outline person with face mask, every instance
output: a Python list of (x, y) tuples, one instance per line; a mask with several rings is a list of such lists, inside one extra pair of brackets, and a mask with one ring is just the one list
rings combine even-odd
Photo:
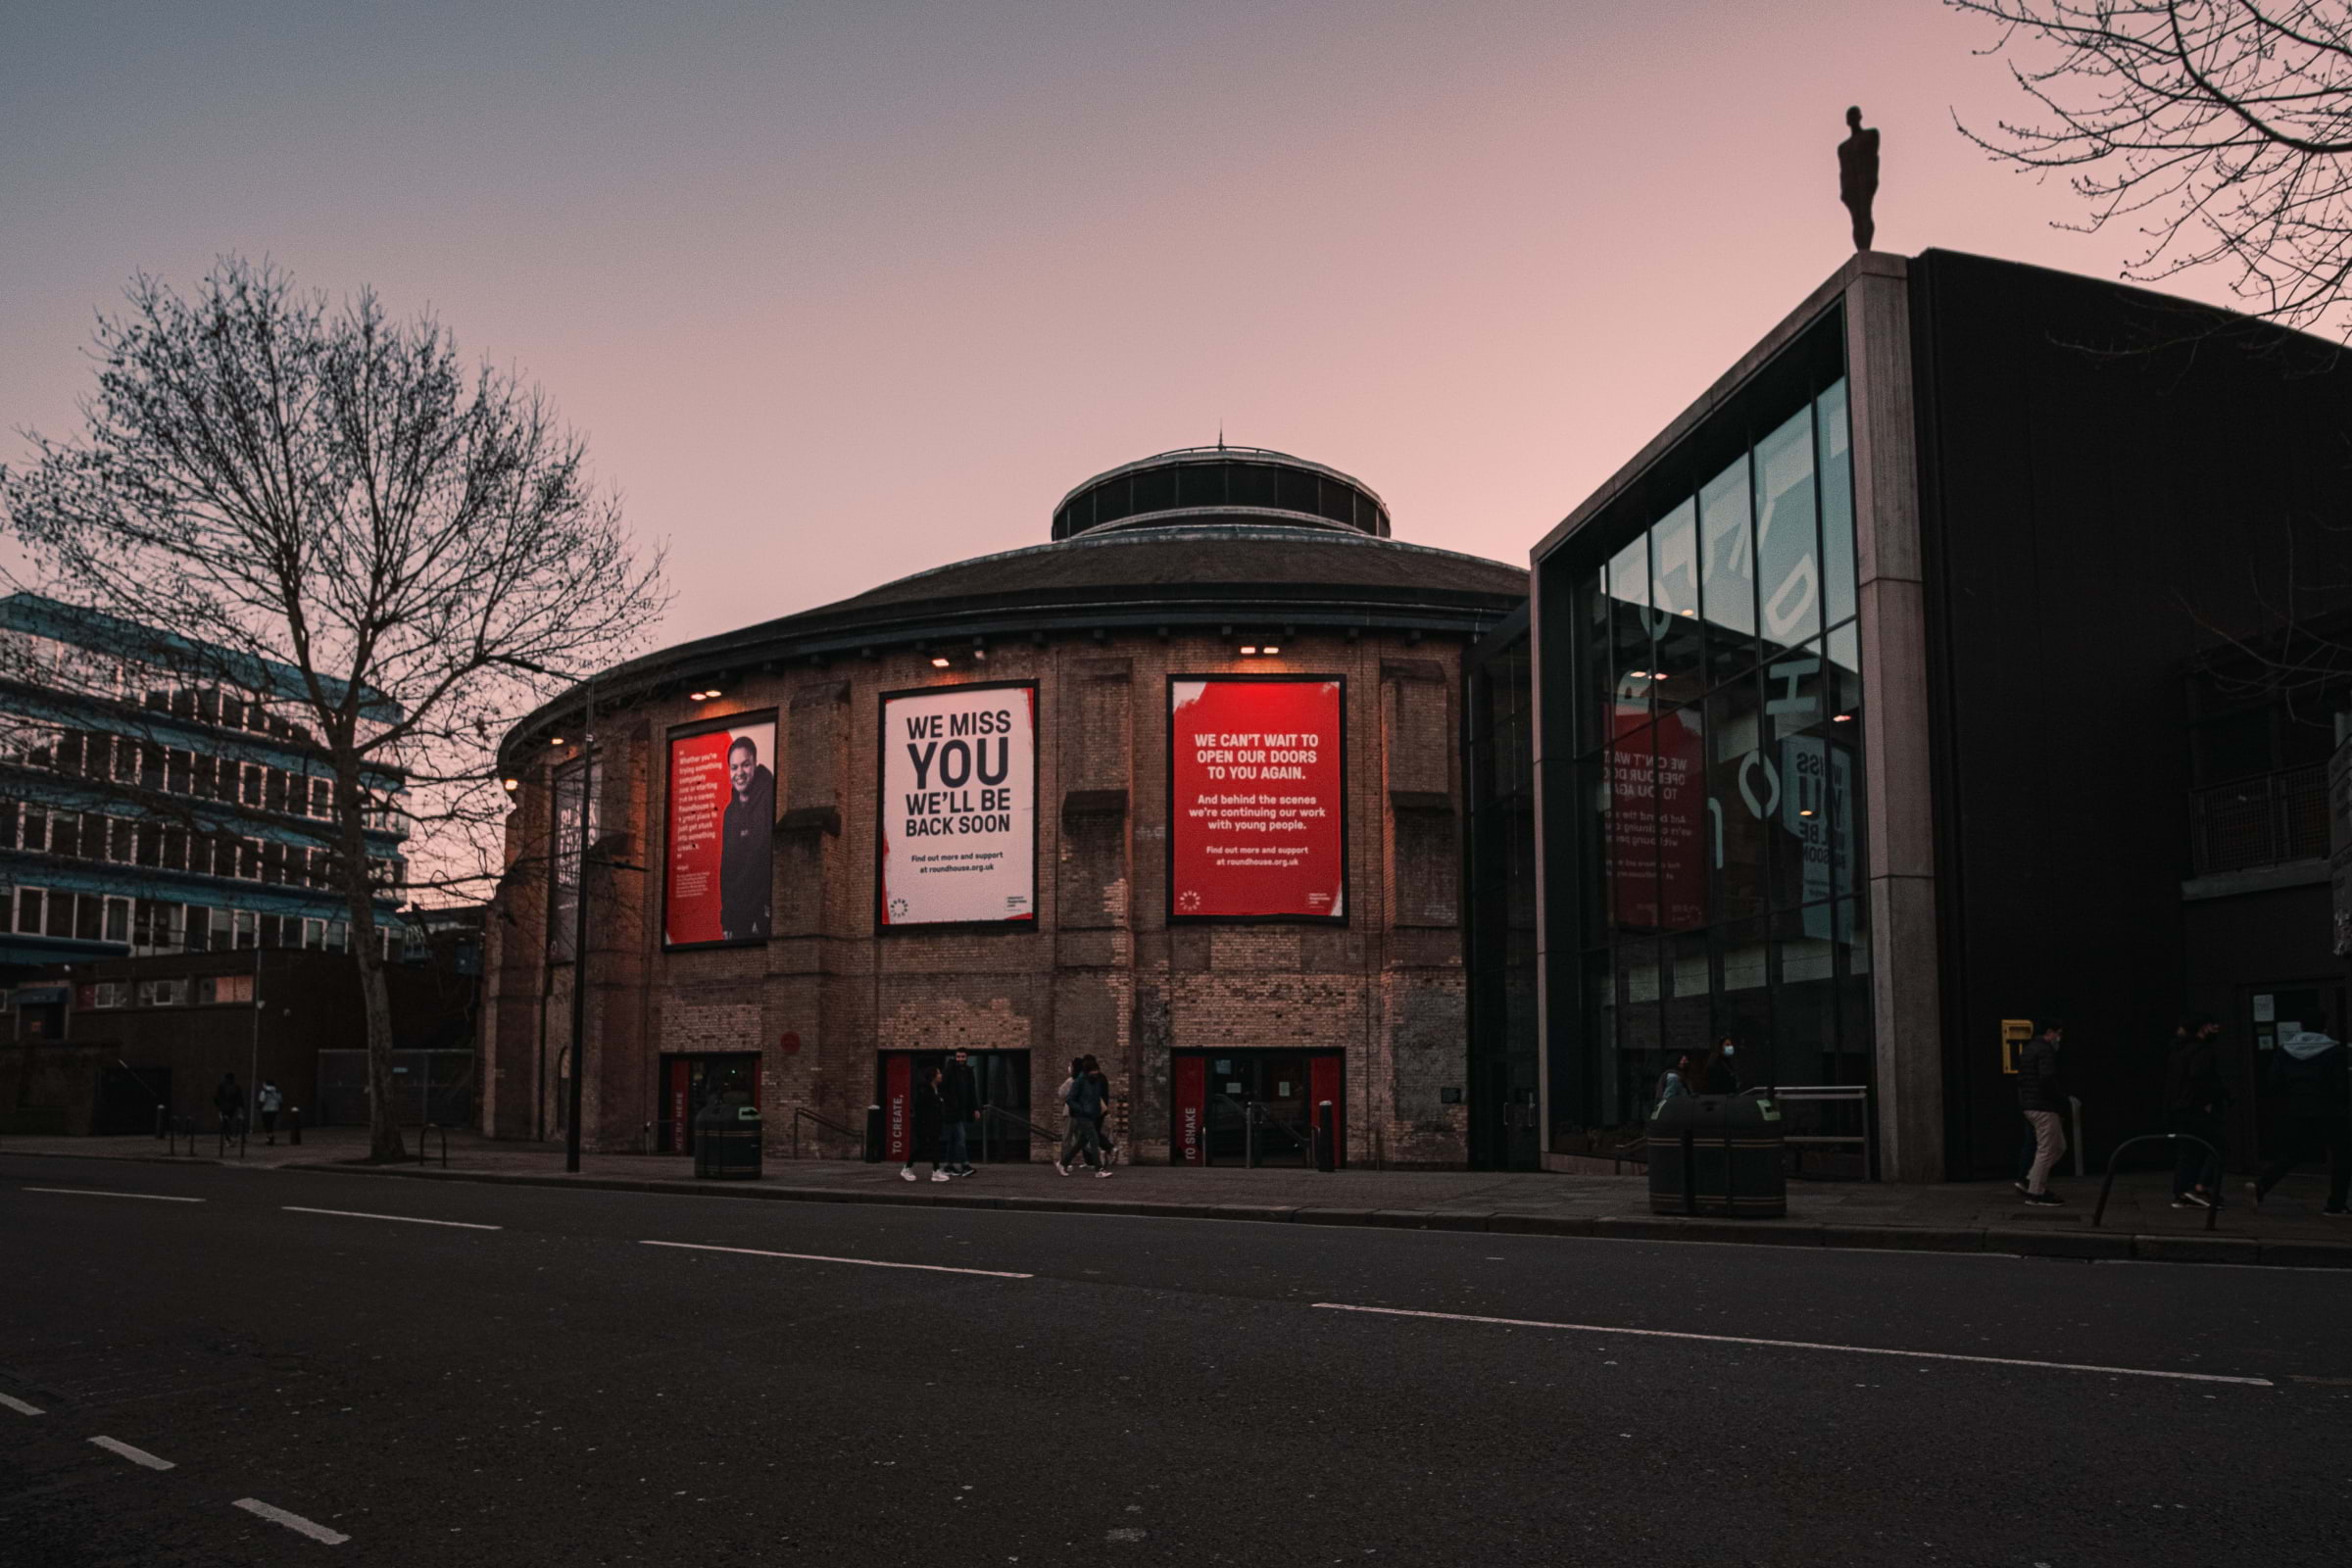
[(1705, 1079), (1701, 1092), (1711, 1095), (1733, 1095), (1740, 1091), (1741, 1084), (1739, 1072), (1739, 1040), (1736, 1035), (1726, 1034), (1720, 1038), (1706, 1064)]

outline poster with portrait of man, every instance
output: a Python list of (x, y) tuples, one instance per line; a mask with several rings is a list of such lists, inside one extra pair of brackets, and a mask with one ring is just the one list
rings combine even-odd
[(774, 769), (777, 726), (773, 711), (758, 715), (739, 715), (671, 731), (668, 744), (667, 839), (663, 940), (666, 949), (744, 945), (768, 941), (773, 925), (773, 832), (778, 808)]

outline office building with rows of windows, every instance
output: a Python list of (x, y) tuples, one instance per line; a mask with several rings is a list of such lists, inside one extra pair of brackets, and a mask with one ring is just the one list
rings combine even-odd
[[(283, 710), (295, 671), (259, 671), (250, 688), (192, 687), (142, 664), (136, 654), (142, 638), (88, 612), (22, 592), (0, 602), (0, 960), (18, 969), (71, 958), (280, 948), (334, 952), (347, 948), (347, 915), (329, 874), (331, 786), (322, 750)], [(369, 838), (390, 917), (402, 868), (402, 828), (388, 804), (376, 812)], [(387, 801), (398, 792), (396, 779), (377, 780)]]

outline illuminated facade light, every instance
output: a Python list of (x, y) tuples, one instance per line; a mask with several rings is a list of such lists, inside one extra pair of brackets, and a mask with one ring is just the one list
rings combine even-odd
[(1280, 647), (1276, 645), (1265, 645), (1262, 650), (1263, 654), (1270, 656), (1279, 655), (1281, 651)]
[(933, 657), (930, 662), (933, 667), (944, 669), (951, 666), (951, 660), (944, 656)]
[(1255, 656), (1259, 651), (1255, 645), (1244, 645), (1239, 648), (1239, 653), (1244, 656)]
[(519, 778), (514, 777), (506, 777), (501, 780), (503, 788), (510, 794), (516, 792), (520, 787), (521, 782)]

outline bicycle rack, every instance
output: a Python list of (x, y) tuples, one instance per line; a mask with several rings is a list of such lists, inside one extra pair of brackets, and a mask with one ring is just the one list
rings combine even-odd
[(447, 1130), (427, 1121), (419, 1126), (417, 1145), (417, 1163), (422, 1166), (428, 1162), (428, 1135), (437, 1133), (441, 1141), (441, 1165), (445, 1170), (448, 1166), (448, 1141)]
[[(2197, 1144), (2206, 1150), (2218, 1166), (2220, 1150), (2208, 1141), (2194, 1135), (2169, 1132), (2135, 1136), (2118, 1145), (2111, 1153), (2104, 1183), (2090, 1222), (2093, 1227), (2101, 1226), (2104, 1210), (2108, 1203), (2116, 1174), (2117, 1161), (2123, 1152), (2139, 1143), (2155, 1141), (2185, 1141)], [(2208, 1207), (2205, 1230), (2211, 1232), (2217, 1225), (2220, 1206), (2217, 1193)]]

